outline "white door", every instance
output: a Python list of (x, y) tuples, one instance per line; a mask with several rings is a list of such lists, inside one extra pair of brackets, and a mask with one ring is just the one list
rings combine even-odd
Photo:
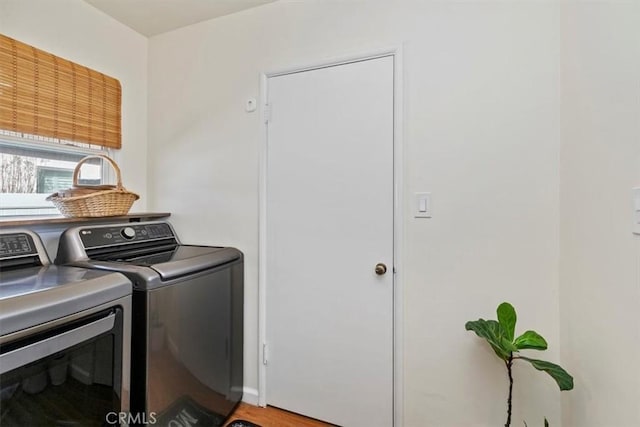
[[(268, 126), (266, 189), (266, 315), (267, 361), (266, 396), (267, 404), (347, 427), (390, 427), (393, 423), (393, 205), (394, 198), (393, 143), (394, 68), (392, 55), (268, 78), (268, 102), (271, 111)], [(375, 270), (378, 263), (387, 267), (386, 273)]]

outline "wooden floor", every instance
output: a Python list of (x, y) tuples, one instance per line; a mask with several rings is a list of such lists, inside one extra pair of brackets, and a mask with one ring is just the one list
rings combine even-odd
[(242, 402), (230, 418), (231, 421), (238, 419), (249, 421), (264, 427), (327, 427), (332, 425), (313, 419), (304, 417), (300, 415), (269, 406), (265, 408), (254, 406)]

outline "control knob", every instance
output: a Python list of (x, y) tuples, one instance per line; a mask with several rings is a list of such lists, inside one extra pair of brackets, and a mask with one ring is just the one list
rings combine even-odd
[(126, 239), (130, 239), (128, 240), (135, 238), (136, 234), (136, 231), (131, 227), (126, 227), (121, 230), (121, 235)]

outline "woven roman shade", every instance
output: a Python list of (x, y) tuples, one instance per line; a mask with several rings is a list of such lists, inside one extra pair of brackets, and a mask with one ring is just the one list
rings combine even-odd
[(0, 129), (34, 135), (97, 145), (113, 148), (121, 148), (121, 87), (118, 80), (0, 34)]

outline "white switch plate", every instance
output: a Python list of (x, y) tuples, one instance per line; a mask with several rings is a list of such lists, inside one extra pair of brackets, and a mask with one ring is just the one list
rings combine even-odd
[(640, 187), (632, 188), (633, 196), (633, 205), (632, 203), (633, 210), (632, 214), (633, 222), (633, 232), (640, 235)]
[(432, 218), (432, 207), (431, 192), (421, 192), (419, 193), (415, 193), (414, 208), (414, 218)]

